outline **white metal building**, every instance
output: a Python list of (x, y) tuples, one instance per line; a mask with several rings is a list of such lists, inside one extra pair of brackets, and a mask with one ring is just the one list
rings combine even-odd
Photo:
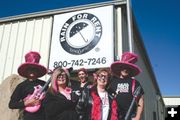
[[(132, 16), (128, 14), (127, 0), (119, 0), (121, 1), (116, 1), (86, 5), (74, 7), (41, 12), (16, 16), (0, 19), (0, 67), (1, 65), (0, 74), (0, 83), (6, 78), (12, 74), (17, 74), (17, 69), (20, 64), (24, 62), (24, 55), (31, 50), (40, 52), (41, 56), (40, 64), (51, 68), (57, 63), (67, 61), (66, 59), (62, 59), (67, 57), (56, 45), (60, 45), (60, 43), (56, 44), (57, 40), (59, 40), (58, 36), (63, 35), (63, 29), (58, 30), (60, 35), (57, 35), (55, 31), (56, 23), (63, 28), (65, 24), (73, 15), (75, 16), (81, 13), (87, 13), (84, 15), (91, 14), (95, 16), (92, 19), (97, 17), (101, 22), (101, 26), (98, 26), (99, 22), (93, 24), (95, 27), (96, 33), (95, 31), (96, 36), (100, 36), (98, 45), (95, 47), (94, 46), (88, 51), (86, 51), (86, 54), (76, 53), (69, 57), (71, 61), (75, 59), (75, 61), (83, 59), (84, 60), (88, 57), (94, 56), (97, 62), (97, 58), (96, 54), (100, 55), (100, 60), (103, 61), (103, 55), (106, 59), (106, 63), (101, 64), (96, 62), (98, 65), (89, 64), (85, 65), (85, 61), (83, 67), (88, 67), (91, 69), (101, 67), (108, 67), (114, 60), (119, 60), (122, 53), (126, 51), (131, 51), (136, 53), (139, 55), (139, 59), (138, 64), (143, 71), (143, 72), (135, 78), (142, 84), (145, 94), (145, 106), (143, 116), (143, 120), (164, 120), (165, 114), (165, 106), (154, 74), (147, 54), (139, 31), (135, 21), (135, 17), (128, 19)], [(80, 45), (75, 43), (71, 43), (77, 48), (79, 47), (86, 46), (84, 44)], [(61, 59), (63, 61), (54, 62), (56, 61), (56, 56), (61, 56), (57, 59)], [(61, 21), (62, 19), (57, 19), (58, 16), (67, 20)], [(94, 34), (88, 33), (90, 39)], [(131, 29), (133, 34), (130, 34), (129, 29)], [(54, 56), (55, 50), (60, 50), (55, 54)], [(84, 52), (85, 48), (80, 52)], [(78, 65), (73, 67), (78, 68)], [(89, 24), (88, 21), (84, 23)], [(91, 40), (90, 42), (86, 44), (91, 44)], [(131, 40), (128, 39), (132, 36)], [(102, 53), (98, 53), (99, 50)], [(67, 64), (65, 67), (69, 67)], [(77, 22), (72, 24), (75, 25)], [(102, 11), (105, 9), (104, 13)], [(127, 20), (132, 20), (132, 22)], [(109, 18), (106, 17), (109, 15)], [(108, 8), (106, 11), (106, 7)], [(59, 20), (59, 24), (57, 21)], [(61, 40), (63, 41), (63, 37)], [(69, 29), (65, 30), (68, 31)]]
[(163, 96), (163, 99), (165, 104), (166, 112), (165, 116), (168, 117), (169, 114), (167, 113), (169, 112), (168, 109), (175, 108), (175, 109), (179, 107), (177, 106), (180, 106), (180, 96)]
[(176, 106), (180, 105), (180, 96), (163, 96), (163, 99), (166, 107), (171, 107), (169, 106), (173, 107), (171, 106)]

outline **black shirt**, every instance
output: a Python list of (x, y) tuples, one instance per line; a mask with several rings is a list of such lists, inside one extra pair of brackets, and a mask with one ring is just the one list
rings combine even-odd
[[(46, 82), (38, 79), (37, 80), (33, 80), (33, 81), (26, 80), (17, 85), (17, 86), (14, 91), (12, 95), (11, 96), (9, 104), (9, 108), (14, 109), (24, 109), (25, 105), (24, 107), (24, 100), (23, 102), (24, 98), (25, 98), (29, 95), (33, 94), (34, 90), (34, 87), (38, 85), (39, 85), (43, 86), (45, 83)], [(37, 111), (38, 112), (32, 113), (25, 111), (23, 113), (24, 120), (44, 120), (44, 109), (42, 105), (41, 104), (41, 108)]]
[[(133, 98), (132, 87), (132, 80), (131, 78), (123, 79), (115, 77), (114, 76), (111, 80), (110, 87), (114, 93), (115, 92), (117, 94), (116, 98), (117, 98), (118, 107), (120, 114), (121, 114), (125, 115), (128, 110)], [(135, 81), (135, 89), (134, 89), (135, 91), (137, 87), (141, 86), (139, 82), (136, 79)], [(141, 89), (141, 91), (140, 96), (144, 94), (143, 89)], [(135, 105), (133, 111), (135, 114), (136, 108), (136, 106)]]
[(63, 94), (59, 93), (55, 94), (55, 95), (48, 91), (45, 98), (43, 102), (44, 103), (45, 109), (46, 120), (78, 120), (78, 115), (75, 110), (75, 107), (77, 103), (77, 100), (74, 100), (77, 98), (72, 98), (76, 96), (75, 95), (72, 95), (73, 94), (75, 93), (72, 93), (71, 96), (71, 100), (68, 100)]

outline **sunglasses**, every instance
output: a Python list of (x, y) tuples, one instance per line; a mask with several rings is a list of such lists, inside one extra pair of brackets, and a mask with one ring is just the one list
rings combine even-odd
[(57, 78), (59, 79), (60, 78), (66, 78), (66, 74), (60, 74), (60, 76), (59, 74)]
[(99, 74), (98, 77), (99, 78), (104, 80), (108, 80), (108, 76), (107, 75)]

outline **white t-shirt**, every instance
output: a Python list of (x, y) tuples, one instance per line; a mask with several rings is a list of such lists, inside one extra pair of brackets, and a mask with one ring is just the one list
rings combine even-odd
[(102, 120), (107, 120), (108, 119), (109, 109), (109, 104), (108, 93), (106, 92), (98, 92), (99, 95), (101, 99), (102, 103)]

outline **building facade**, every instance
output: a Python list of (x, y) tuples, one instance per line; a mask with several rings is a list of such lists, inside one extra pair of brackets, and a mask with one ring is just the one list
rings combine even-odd
[[(55, 10), (41, 12), (17, 16), (6, 18), (0, 20), (0, 60), (1, 58), (0, 67), (1, 65), (0, 74), (0, 83), (6, 78), (12, 74), (17, 74), (17, 69), (20, 64), (24, 62), (24, 55), (31, 50), (40, 52), (41, 56), (40, 64), (52, 69), (57, 65), (64, 67), (68, 67), (73, 66), (74, 68), (85, 67), (89, 66), (88, 70), (89, 69), (94, 70), (92, 69), (103, 67), (107, 67), (114, 61), (119, 60), (121, 55), (123, 52), (132, 50), (139, 55), (139, 60), (137, 64), (144, 71), (135, 78), (141, 83), (145, 93), (145, 104), (143, 116), (143, 120), (164, 120), (165, 116), (165, 106), (154, 74), (139, 31), (135, 21), (135, 17), (132, 17), (132, 21), (133, 41), (129, 41), (128, 19), (127, 8), (127, 1), (114, 1), (112, 2), (100, 3)], [(79, 34), (74, 33), (70, 37), (66, 36), (66, 32), (73, 32), (73, 26), (78, 25), (82, 27), (80, 23), (83, 23), (90, 26), (85, 29), (79, 28), (79, 31), (74, 31)], [(66, 49), (65, 53), (59, 50), (59, 52), (53, 56), (54, 52), (60, 48), (55, 46), (57, 41), (61, 43), (58, 43), (58, 45)], [(82, 62), (83, 61), (79, 58), (83, 58), (84, 62), (83, 66), (79, 66), (76, 64), (70, 63), (66, 60)], [(86, 43), (81, 42), (80, 45), (72, 42), (75, 38), (79, 38)], [(68, 21), (71, 17), (73, 20), (73, 14), (77, 17), (78, 21), (72, 22)], [(55, 22), (60, 26), (58, 35), (56, 35)], [(101, 52), (98, 59), (97, 55), (89, 59), (88, 57), (92, 55), (98, 54), (99, 50)], [(92, 41), (96, 41), (97, 45), (85, 47), (83, 46), (91, 45)], [(65, 39), (62, 37), (66, 37), (66, 44), (70, 44), (71, 49), (69, 49), (69, 46), (62, 43)], [(87, 60), (96, 60), (96, 65), (94, 65)], [(90, 15), (91, 24), (87, 20), (81, 21), (83, 17), (83, 19), (88, 19)], [(102, 10), (107, 8), (106, 12), (109, 14), (103, 14)], [(55, 19), (58, 17), (64, 17), (65, 21), (60, 21), (63, 19)], [(89, 38), (84, 39), (81, 34), (83, 34)], [(85, 30), (91, 31), (91, 27), (93, 32), (86, 33)], [(80, 13), (84, 13), (84, 17), (80, 16)], [(66, 52), (70, 55), (67, 59), (66, 53)], [(107, 50), (111, 49), (107, 56)], [(43, 79), (49, 79), (46, 75)], [(107, 15), (111, 15), (109, 17), (110, 19), (107, 18)], [(56, 61), (56, 59), (61, 59), (63, 60)], [(64, 24), (58, 24), (62, 22)]]

